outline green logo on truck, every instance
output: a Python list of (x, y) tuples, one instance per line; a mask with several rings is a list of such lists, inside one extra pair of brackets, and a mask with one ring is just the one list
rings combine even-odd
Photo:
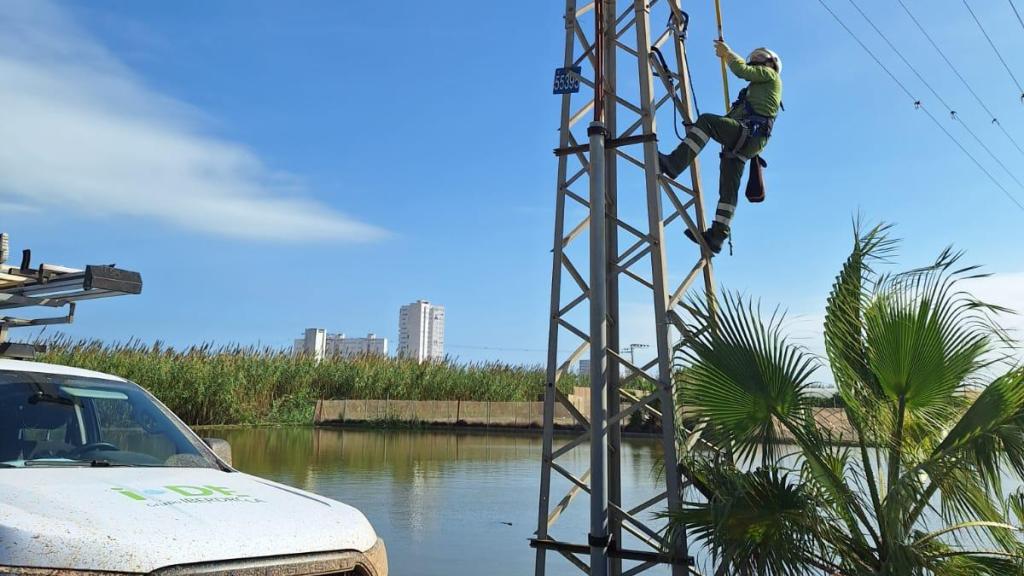
[(190, 485), (167, 485), (156, 488), (138, 489), (131, 489), (119, 487), (112, 488), (112, 490), (133, 501), (145, 502), (151, 507), (182, 504), (222, 503), (227, 502), (250, 503), (262, 503), (266, 501), (245, 494), (241, 494), (232, 489), (223, 486), (207, 485), (198, 486)]

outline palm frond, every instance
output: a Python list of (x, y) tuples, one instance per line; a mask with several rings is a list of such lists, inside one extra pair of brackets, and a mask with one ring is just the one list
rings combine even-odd
[[(814, 423), (806, 391), (817, 364), (810, 354), (785, 340), (778, 311), (767, 316), (750, 300), (728, 292), (716, 305), (716, 318), (704, 303), (691, 299), (685, 307), (699, 324), (717, 328), (697, 333), (682, 352), (677, 401), (703, 433), (736, 453), (741, 468), (755, 466), (754, 455), (761, 454), (760, 468), (745, 472), (729, 459), (712, 459), (698, 450), (683, 450), (681, 468), (707, 501), (690, 503), (668, 514), (671, 529), (685, 529), (739, 575), (828, 573), (845, 576), (884, 575), (950, 576), (1024, 574), (1024, 547), (1016, 524), (1024, 522), (1024, 491), (1004, 499), (1000, 480), (1009, 472), (1024, 480), (1024, 368), (1015, 368), (989, 382), (992, 367), (1008, 358), (1000, 348), (1011, 342), (995, 318), (1007, 310), (979, 300), (963, 289), (963, 281), (983, 277), (977, 267), (959, 264), (963, 254), (946, 248), (932, 264), (900, 273), (883, 275), (874, 269), (896, 249), (886, 224), (867, 229), (856, 226), (852, 252), (838, 274), (828, 299), (824, 326), (826, 353), (849, 420), (856, 434), (853, 447), (844, 447)], [(794, 446), (782, 448), (782, 432)]]
[(1017, 488), (1019, 489), (1008, 497), (1005, 507), (1007, 510), (1007, 522), (1016, 522), (1018, 526), (1024, 526), (1024, 488)]
[[(778, 312), (765, 319), (759, 307), (736, 294), (726, 293), (719, 301), (716, 314), (717, 330), (704, 332), (690, 343), (681, 354), (685, 366), (680, 375), (679, 402), (725, 437), (740, 459), (751, 459), (760, 451), (764, 463), (774, 463), (781, 453), (778, 424), (782, 423), (789, 427), (802, 427), (809, 417), (811, 376), (818, 365), (817, 360), (802, 348), (789, 342), (783, 334), (782, 323), (784, 316)], [(693, 299), (689, 306), (699, 322), (710, 322), (711, 310), (705, 302)]]
[(822, 551), (824, 538), (829, 537), (833, 524), (805, 484), (791, 481), (790, 476), (772, 468), (761, 468), (748, 472), (717, 464), (695, 462), (690, 464), (713, 490), (713, 495), (706, 502), (689, 504), (681, 510), (664, 513), (669, 522), (669, 542), (677, 531), (685, 530), (689, 537), (701, 543), (713, 556), (733, 567), (733, 574), (794, 576), (815, 574), (821, 567), (834, 568)]
[(996, 487), (1000, 485), (1003, 470), (1007, 468), (1014, 471), (1019, 478), (1024, 479), (1024, 369), (1015, 369), (999, 377), (985, 388), (935, 448), (932, 459), (955, 457), (967, 460), (980, 472), (982, 479), (987, 486)]
[(869, 368), (867, 350), (864, 315), (877, 279), (874, 265), (887, 259), (896, 249), (897, 242), (889, 238), (890, 225), (880, 224), (865, 231), (858, 221), (855, 225), (853, 247), (837, 276), (827, 300), (824, 327), (825, 348), (837, 387), (847, 409), (851, 423), (862, 436), (869, 436), (869, 440), (877, 435), (871, 428), (868, 416), (876, 413), (882, 394), (876, 378)]
[[(947, 414), (942, 410), (948, 407), (953, 391), (961, 387), (984, 362), (982, 357), (1000, 330), (987, 312), (995, 312), (1002, 309), (982, 302), (957, 288), (971, 268), (953, 270), (962, 255), (946, 248), (933, 264), (907, 272), (881, 277), (865, 316), (867, 350), (871, 372), (877, 376), (879, 385), (890, 400), (905, 399), (908, 412), (923, 418), (933, 417), (937, 421), (947, 420)], [(933, 415), (929, 411), (937, 408), (939, 412)]]
[(1019, 554), (997, 555), (990, 552), (937, 552), (925, 557), (923, 563), (934, 576), (1019, 576), (1024, 573), (1024, 558)]

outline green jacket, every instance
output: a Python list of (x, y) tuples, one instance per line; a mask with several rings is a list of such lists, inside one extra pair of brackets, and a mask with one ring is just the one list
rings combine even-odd
[[(761, 65), (755, 66), (747, 64), (741, 57), (731, 57), (728, 62), (728, 66), (733, 73), (740, 78), (749, 81), (746, 98), (757, 114), (774, 118), (778, 114), (782, 101), (782, 83), (780, 74), (770, 67)], [(744, 105), (738, 105), (729, 110), (728, 116), (737, 119), (743, 118), (746, 114)]]

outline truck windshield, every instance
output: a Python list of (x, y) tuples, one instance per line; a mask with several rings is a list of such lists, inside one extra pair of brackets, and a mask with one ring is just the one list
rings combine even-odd
[(0, 371), (0, 467), (135, 466), (171, 467), (217, 467), (215, 460), (158, 404), (136, 384), (101, 379), (15, 371)]

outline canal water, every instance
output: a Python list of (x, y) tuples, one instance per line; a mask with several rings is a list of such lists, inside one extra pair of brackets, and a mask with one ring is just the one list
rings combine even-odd
[[(537, 435), (439, 431), (396, 431), (287, 428), (227, 429), (203, 430), (203, 436), (223, 437), (232, 444), (235, 466), (241, 470), (348, 503), (362, 510), (388, 544), (391, 572), (397, 576), (443, 576), (481, 574), (492, 576), (532, 575), (535, 555), (527, 543), (536, 527), (541, 438)], [(649, 439), (626, 439), (622, 456), (624, 502), (631, 507), (658, 494), (658, 445)], [(581, 493), (553, 528), (554, 536), (585, 543), (588, 506), (587, 494)], [(586, 444), (558, 461), (578, 476), (588, 468), (588, 450)], [(580, 574), (579, 570), (552, 552), (554, 569), (548, 569), (553, 576)], [(570, 488), (568, 481), (556, 481), (553, 503)], [(668, 574), (668, 570), (647, 573)]]

